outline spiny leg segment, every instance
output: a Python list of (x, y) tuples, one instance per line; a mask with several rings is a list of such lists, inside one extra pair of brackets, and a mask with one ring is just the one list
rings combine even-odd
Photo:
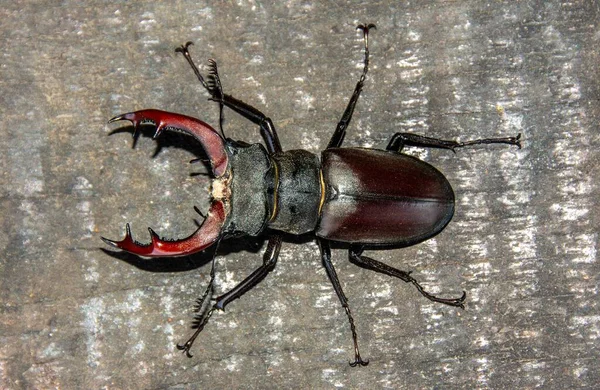
[(188, 42), (175, 50), (181, 53), (192, 68), (196, 76), (202, 85), (211, 95), (211, 99), (219, 103), (221, 112), (220, 121), (222, 123), (222, 107), (226, 106), (259, 126), (263, 138), (269, 153), (274, 153), (281, 152), (282, 148), (275, 128), (270, 118), (254, 107), (229, 95), (223, 93), (220, 79), (218, 72), (216, 61), (209, 60), (210, 71), (208, 81), (204, 78), (195, 64), (192, 59), (188, 49), (192, 43)]

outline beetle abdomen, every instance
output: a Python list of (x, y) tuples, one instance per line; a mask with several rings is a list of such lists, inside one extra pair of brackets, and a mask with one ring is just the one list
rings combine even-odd
[(316, 235), (334, 241), (373, 245), (411, 245), (431, 237), (440, 232), (451, 219), (454, 211), (454, 193), (445, 176), (432, 166), (418, 159), (402, 154), (380, 150), (356, 148), (335, 148), (326, 150), (322, 154), (322, 168), (326, 194), (316, 231)]

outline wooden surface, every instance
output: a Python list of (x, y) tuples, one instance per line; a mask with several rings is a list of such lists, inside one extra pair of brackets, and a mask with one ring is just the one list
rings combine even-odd
[[(301, 2), (194, 2), (65, 2), (55, 5), (31, 1), (13, 1), (0, 9), (2, 50), (0, 65), (1, 206), (0, 265), (0, 388), (128, 389), (307, 388), (596, 388), (600, 382), (599, 347), (600, 328), (598, 244), (598, 192), (600, 88), (600, 7), (596, 1), (535, 1)], [(189, 175), (201, 168), (186, 164), (200, 149), (186, 137), (166, 136), (156, 143), (145, 132), (134, 150), (126, 127), (105, 124), (114, 115), (146, 107), (191, 114), (217, 126), (218, 113), (175, 48), (189, 39), (195, 42), (191, 52), (200, 64), (213, 57), (218, 61), (225, 91), (257, 106), (274, 119), (284, 148), (302, 148), (315, 152), (325, 147), (360, 75), (362, 42), (354, 27), (363, 21), (378, 24), (371, 37), (371, 71), (344, 144), (383, 148), (396, 130), (460, 140), (523, 133), (523, 148), (483, 147), (452, 152), (408, 150), (443, 171), (457, 192), (457, 211), (449, 227), (434, 239), (410, 248), (367, 254), (408, 271), (432, 292), (446, 296), (469, 294), (465, 311), (431, 303), (406, 284), (350, 265), (345, 250), (334, 250), (334, 262), (355, 316), (362, 353), (372, 363), (364, 369), (347, 366), (353, 350), (347, 320), (320, 263), (317, 246), (307, 237), (286, 240), (277, 267), (262, 284), (215, 316), (193, 347), (194, 359), (183, 357), (174, 346), (189, 337), (193, 303), (208, 282), (210, 254), (172, 260), (144, 260), (108, 252), (98, 236), (120, 238), (128, 221), (136, 238), (148, 240), (147, 225), (166, 237), (182, 237), (195, 229), (193, 205), (206, 210), (208, 178)], [(260, 264), (262, 250), (246, 240), (225, 244), (218, 254), (217, 291), (228, 290)], [(226, 111), (226, 135), (250, 142), (261, 141), (256, 127)]]

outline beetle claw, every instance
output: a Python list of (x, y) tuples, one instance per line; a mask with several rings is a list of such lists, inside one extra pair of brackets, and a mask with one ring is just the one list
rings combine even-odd
[(203, 250), (214, 243), (218, 239), (222, 227), (226, 218), (226, 212), (222, 201), (214, 201), (202, 225), (191, 235), (186, 238), (178, 240), (166, 240), (159, 237), (159, 235), (150, 228), (148, 228), (152, 241), (148, 244), (142, 244), (134, 240), (131, 233), (130, 225), (126, 223), (126, 234), (124, 239), (120, 241), (114, 241), (102, 237), (103, 241), (110, 246), (141, 256), (151, 257), (182, 256), (192, 254)]
[(157, 234), (150, 228), (148, 228), (151, 235), (151, 244), (142, 244), (133, 239), (131, 232), (130, 224), (128, 222), (126, 225), (126, 234), (123, 240), (119, 241), (111, 240), (101, 236), (101, 238), (105, 243), (111, 246), (131, 253), (143, 255), (147, 252), (152, 250), (152, 248), (159, 239)]
[(166, 129), (185, 133), (194, 137), (201, 143), (208, 157), (215, 177), (220, 177), (226, 172), (228, 165), (228, 157), (223, 138), (208, 124), (195, 118), (169, 112), (152, 109), (147, 109), (119, 115), (112, 118), (108, 123), (111, 123), (122, 120), (128, 120), (133, 124), (134, 130), (134, 140), (139, 132), (140, 125), (147, 123), (152, 123), (156, 125), (156, 130), (152, 138), (155, 139)]
[(139, 132), (139, 127), (144, 124), (151, 123), (156, 125), (156, 130), (152, 138), (157, 139), (167, 125), (167, 124), (160, 119), (155, 115), (149, 115), (145, 116), (144, 113), (148, 114), (151, 111), (158, 111), (156, 110), (144, 110), (142, 111), (132, 112), (116, 116), (110, 119), (108, 123), (116, 122), (122, 120), (127, 120), (131, 122), (134, 128), (133, 136), (135, 139)]
[(189, 341), (184, 344), (185, 345), (177, 344), (176, 345), (177, 349), (181, 350), (183, 354), (184, 352), (188, 358), (192, 358), (193, 356), (190, 352), (191, 344)]
[(349, 362), (349, 364), (351, 367), (362, 366), (366, 366), (369, 364), (369, 360), (361, 360), (363, 359), (359, 356), (355, 358), (354, 362)]
[(184, 53), (188, 51), (188, 47), (191, 45), (193, 45), (193, 42), (191, 41), (189, 41), (179, 47), (175, 49), (175, 53), (176, 52)]

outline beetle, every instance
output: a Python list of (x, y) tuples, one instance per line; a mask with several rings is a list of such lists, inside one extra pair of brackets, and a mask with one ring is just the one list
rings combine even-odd
[[(190, 348), (215, 310), (224, 310), (227, 305), (254, 287), (274, 269), (282, 243), (282, 233), (301, 234), (312, 232), (318, 244), (323, 265), (349, 321), (354, 350), (354, 358), (350, 366), (367, 366), (368, 360), (361, 359), (353, 316), (331, 260), (331, 241), (349, 246), (349, 260), (358, 266), (394, 277), (414, 285), (423, 296), (432, 301), (464, 309), (465, 291), (459, 298), (440, 298), (426, 291), (410, 273), (395, 268), (362, 254), (365, 249), (380, 249), (411, 246), (433, 237), (445, 228), (453, 216), (455, 197), (452, 187), (444, 175), (430, 164), (401, 152), (406, 145), (427, 148), (455, 149), (480, 144), (506, 144), (521, 147), (520, 133), (515, 137), (481, 139), (464, 142), (446, 140), (399, 132), (392, 136), (385, 150), (341, 146), (365, 81), (369, 66), (368, 36), (374, 24), (361, 24), (356, 28), (363, 32), (364, 56), (362, 73), (344, 112), (325, 150), (318, 155), (302, 150), (283, 151), (273, 121), (256, 108), (223, 92), (216, 62), (209, 59), (209, 75), (205, 78), (193, 61), (189, 51), (190, 41), (178, 48), (213, 101), (220, 106), (220, 133), (208, 124), (198, 119), (174, 113), (151, 109), (122, 114), (110, 119), (109, 123), (122, 120), (132, 121), (134, 140), (141, 124), (150, 122), (156, 126), (155, 139), (165, 130), (184, 132), (199, 141), (207, 155), (212, 175), (211, 207), (205, 216), (203, 222), (195, 232), (186, 238), (175, 240), (162, 239), (150, 228), (151, 243), (145, 244), (134, 241), (127, 223), (125, 238), (118, 242), (101, 237), (110, 246), (144, 257), (164, 257), (189, 255), (219, 244), (222, 240), (243, 235), (257, 236), (267, 232), (268, 242), (262, 265), (229, 291), (213, 299), (215, 262), (213, 258), (209, 285), (199, 300), (194, 333), (186, 343), (177, 347), (191, 357)], [(259, 126), (264, 144), (250, 144), (226, 138), (222, 131), (223, 107), (227, 107)]]

